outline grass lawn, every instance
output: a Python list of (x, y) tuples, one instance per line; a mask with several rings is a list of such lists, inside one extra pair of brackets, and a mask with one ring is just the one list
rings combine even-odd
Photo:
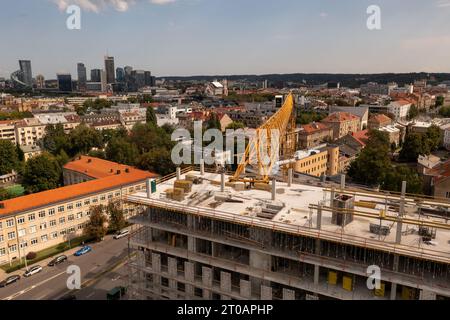
[(20, 196), (24, 194), (25, 190), (23, 186), (19, 184), (16, 184), (5, 188), (6, 191), (11, 195), (15, 197), (16, 197)]
[[(67, 241), (40, 251), (36, 252), (36, 258), (32, 260), (27, 261), (28, 265), (30, 265), (63, 252), (70, 249), (80, 245), (83, 242), (87, 242), (90, 240), (86, 236), (82, 236), (82, 237), (71, 239), (70, 244), (70, 248)], [(11, 265), (8, 263), (1, 266), (0, 267), (2, 269), (7, 273), (11, 273), (24, 267), (25, 263), (22, 258), (22, 261), (18, 260), (14, 261)]]

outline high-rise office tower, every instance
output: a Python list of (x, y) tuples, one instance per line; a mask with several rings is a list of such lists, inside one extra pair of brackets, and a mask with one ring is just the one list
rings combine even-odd
[(110, 84), (115, 83), (115, 74), (114, 61), (114, 57), (105, 56), (105, 66), (106, 78), (107, 84)]
[(59, 91), (64, 92), (71, 92), (72, 90), (72, 79), (70, 74), (58, 74), (57, 77)]
[(101, 82), (101, 70), (99, 69), (92, 69), (91, 72), (91, 82)]
[(152, 86), (152, 78), (151, 73), (150, 71), (146, 71), (144, 72), (145, 82), (145, 86)]
[(32, 74), (31, 61), (29, 60), (19, 60), (19, 62), (20, 70), (22, 74), (22, 78), (21, 80), (26, 84), (31, 87), (33, 85)]
[(107, 72), (103, 70), (101, 70), (100, 74), (101, 90), (102, 92), (106, 92), (107, 90)]
[(84, 64), (82, 63), (78, 63), (77, 65), (78, 83), (78, 89), (81, 91), (85, 91), (86, 89), (87, 76), (86, 72), (86, 68)]
[(116, 79), (118, 83), (121, 83), (125, 81), (125, 70), (123, 68), (119, 67), (117, 68), (116, 69)]

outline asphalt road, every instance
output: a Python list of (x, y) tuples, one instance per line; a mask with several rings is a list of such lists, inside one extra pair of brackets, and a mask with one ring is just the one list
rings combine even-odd
[[(67, 286), (67, 281), (70, 275), (66, 273), (67, 269), (71, 264), (80, 267), (81, 273), (81, 281), (83, 289), (75, 292), (77, 299), (79, 294), (87, 299), (100, 299), (106, 296), (106, 292), (118, 285), (118, 275), (114, 275), (115, 272), (107, 272), (117, 265), (120, 270), (120, 262), (125, 261), (128, 253), (127, 246), (127, 237), (117, 240), (112, 239), (112, 236), (107, 236), (104, 241), (94, 244), (89, 244), (93, 250), (85, 255), (76, 258), (73, 253), (77, 248), (71, 250), (67, 253), (68, 261), (54, 267), (47, 267), (48, 260), (42, 261), (36, 264), (43, 266), (43, 271), (28, 278), (23, 277), (23, 270), (12, 274), (21, 274), (21, 279), (15, 283), (0, 289), (0, 299), (5, 300), (46, 300), (58, 299), (67, 294), (71, 293)], [(86, 297), (92, 293), (86, 290), (90, 289), (91, 284), (95, 287), (98, 282), (103, 288), (101, 297), (99, 292), (95, 296)], [(126, 275), (125, 267), (122, 273)]]

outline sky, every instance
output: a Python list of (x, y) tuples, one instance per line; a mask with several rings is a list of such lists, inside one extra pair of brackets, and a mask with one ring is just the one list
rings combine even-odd
[[(280, 73), (364, 73), (399, 72), (450, 72), (450, 0), (78, 0), (1, 0), (0, 5), (0, 77), (6, 77), (19, 68), (18, 59), (32, 60), (33, 75), (42, 74), (48, 79), (56, 79), (56, 73), (69, 72), (76, 78), (76, 63), (83, 62), (88, 69), (104, 68), (103, 57), (107, 54), (115, 56), (115, 67), (129, 65), (137, 69), (151, 70), (155, 76), (257, 74)], [(74, 3), (81, 8), (81, 30), (69, 30), (65, 24), (69, 16), (65, 10)], [(367, 25), (369, 5), (378, 5), (381, 10), (381, 30), (368, 30)]]

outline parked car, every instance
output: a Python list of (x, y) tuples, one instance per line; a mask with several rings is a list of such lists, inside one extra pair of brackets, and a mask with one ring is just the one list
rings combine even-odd
[(76, 256), (80, 256), (85, 254), (93, 250), (92, 249), (90, 246), (84, 246), (73, 254)]
[(24, 273), (24, 277), (29, 277), (33, 275), (42, 271), (44, 269), (41, 266), (37, 265), (38, 266), (34, 266), (30, 268)]
[(14, 275), (10, 276), (4, 280), (0, 282), (0, 287), (5, 287), (11, 284), (16, 282), (16, 281), (20, 280), (21, 276), (19, 275)]
[(51, 260), (48, 264), (48, 266), (54, 266), (64, 262), (67, 261), (67, 256), (65, 255), (62, 255), (58, 256)]
[(119, 239), (125, 237), (130, 233), (128, 229), (124, 229), (124, 230), (119, 231), (112, 237), (115, 239)]

